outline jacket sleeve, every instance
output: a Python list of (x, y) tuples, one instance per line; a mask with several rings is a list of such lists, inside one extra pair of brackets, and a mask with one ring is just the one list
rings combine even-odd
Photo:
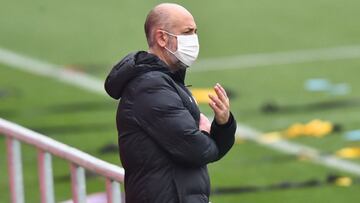
[(214, 139), (212, 139), (207, 135), (200, 131), (195, 121), (189, 112), (184, 106), (181, 99), (174, 88), (166, 81), (166, 78), (148, 78), (142, 80), (141, 84), (138, 84), (137, 93), (134, 95), (135, 99), (133, 106), (134, 117), (139, 125), (161, 148), (167, 152), (174, 161), (183, 164), (190, 166), (201, 166), (214, 161), (218, 160), (219, 151)]
[(220, 125), (216, 123), (215, 118), (213, 121), (211, 127), (210, 135), (212, 139), (216, 142), (219, 152), (218, 159), (220, 159), (230, 150), (234, 143), (235, 139), (235, 134), (237, 126), (236, 121), (233, 116), (231, 112), (230, 115), (228, 122), (226, 124)]

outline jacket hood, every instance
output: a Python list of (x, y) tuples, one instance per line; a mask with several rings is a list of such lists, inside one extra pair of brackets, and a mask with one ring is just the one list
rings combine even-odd
[(166, 63), (165, 63), (159, 58), (155, 55), (144, 51), (140, 51), (138, 52), (130, 53), (114, 66), (107, 77), (104, 85), (105, 89), (109, 96), (115, 99), (121, 98), (123, 92), (129, 82), (135, 78), (141, 75), (151, 71), (159, 71), (167, 74), (171, 77), (176, 81), (184, 84), (186, 70), (182, 69), (174, 73), (171, 72)]

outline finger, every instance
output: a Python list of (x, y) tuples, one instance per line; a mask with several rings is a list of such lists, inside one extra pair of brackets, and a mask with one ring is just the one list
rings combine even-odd
[(227, 97), (228, 97), (226, 92), (224, 88), (218, 83), (216, 84), (227, 99)]
[(227, 99), (223, 93), (219, 86), (215, 86), (214, 89), (218, 97), (223, 103), (227, 103)]
[(212, 101), (213, 102), (221, 109), (225, 109), (225, 107), (221, 100), (217, 97), (210, 94), (209, 93), (209, 97)]
[(226, 98), (228, 98), (227, 94), (224, 88), (218, 83), (217, 84), (219, 87), (221, 91), (222, 91)]
[(215, 114), (216, 115), (221, 113), (221, 109), (219, 109), (219, 107), (213, 102), (209, 102), (209, 105), (213, 110)]

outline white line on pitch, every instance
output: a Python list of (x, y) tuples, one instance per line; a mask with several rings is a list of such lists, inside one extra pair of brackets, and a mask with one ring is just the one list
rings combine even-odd
[(306, 157), (313, 162), (335, 169), (347, 172), (356, 175), (360, 175), (360, 165), (353, 162), (337, 158), (336, 156), (330, 155), (322, 155), (319, 151), (314, 148), (296, 143), (284, 140), (285, 139), (278, 139), (273, 141), (269, 141), (263, 137), (262, 133), (246, 126), (238, 124), (237, 136), (244, 139), (251, 140), (259, 144), (278, 151), (289, 154)]
[(351, 59), (360, 58), (360, 45), (354, 46), (347, 46), (328, 48), (317, 49), (301, 50), (290, 51), (282, 52), (266, 53), (250, 54), (234, 56), (213, 58), (200, 60), (193, 65), (189, 70), (192, 72), (196, 72), (211, 71), (233, 69), (241, 69), (248, 68), (269, 66), (273, 65), (292, 64), (309, 62), (322, 61), (329, 61), (345, 59)]
[[(10, 67), (29, 72), (33, 74), (39, 75), (56, 79), (63, 82), (76, 86), (89, 91), (105, 95), (103, 87), (103, 81), (84, 73), (66, 70), (64, 66), (57, 65), (24, 56), (11, 51), (0, 48), (0, 63), (6, 64)], [(261, 133), (255, 130), (239, 124), (238, 125), (237, 135), (250, 140), (279, 151), (290, 154), (302, 155), (306, 156), (316, 163), (332, 168), (344, 171), (356, 175), (360, 175), (360, 165), (357, 164), (350, 161), (343, 160), (333, 156), (321, 156), (319, 151), (313, 148), (284, 140), (280, 140), (276, 142), (270, 142), (272, 143), (264, 142), (261, 138)]]
[(57, 65), (51, 64), (47, 62), (32, 58), (4, 49), (0, 48), (0, 62), (14, 68), (21, 70), (38, 75), (44, 76), (56, 79), (66, 83), (80, 87), (84, 89), (93, 91), (101, 94), (105, 94), (103, 86), (103, 82), (96, 78), (87, 74), (68, 69), (64, 66)]

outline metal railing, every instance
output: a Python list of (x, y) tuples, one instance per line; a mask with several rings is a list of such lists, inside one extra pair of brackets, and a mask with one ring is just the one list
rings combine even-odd
[(21, 142), (34, 146), (38, 151), (38, 165), (39, 181), (41, 197), (41, 203), (55, 203), (54, 187), (52, 169), (52, 156), (59, 157), (69, 162), (70, 166), (72, 193), (72, 198), (74, 203), (86, 203), (86, 184), (85, 171), (86, 169), (106, 178), (106, 194), (108, 203), (121, 203), (121, 198), (120, 183), (124, 183), (124, 169), (117, 166), (101, 160), (79, 150), (54, 140), (46, 136), (0, 118), (0, 135), (4, 135), (6, 139), (9, 179), (11, 199), (11, 203), (24, 203), (24, 194), (22, 170), (21, 147)]

